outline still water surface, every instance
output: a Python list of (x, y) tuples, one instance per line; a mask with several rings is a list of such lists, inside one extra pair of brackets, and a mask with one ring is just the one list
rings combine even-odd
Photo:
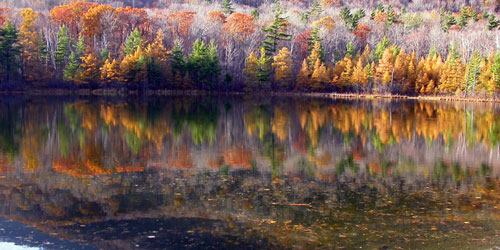
[(489, 249), (500, 245), (500, 107), (488, 104), (478, 104), (400, 101), (357, 101), (317, 99), (218, 97), (207, 96), (115, 99), (0, 98), (0, 241), (3, 246), (41, 247), (45, 249), (288, 249), (323, 248), (351, 249), (355, 248), (382, 249)]

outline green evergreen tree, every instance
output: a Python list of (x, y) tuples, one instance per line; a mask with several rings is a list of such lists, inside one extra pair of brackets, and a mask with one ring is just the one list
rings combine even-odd
[(177, 73), (183, 75), (185, 71), (186, 63), (186, 59), (182, 48), (180, 45), (179, 41), (175, 41), (174, 48), (173, 46), (172, 53), (172, 62), (171, 64), (173, 76)]
[(346, 57), (348, 57), (352, 59), (353, 59), (356, 51), (355, 52), (355, 48), (353, 44), (351, 43), (353, 42), (349, 42), (346, 47)]
[(68, 28), (64, 25), (62, 25), (58, 34), (58, 39), (57, 48), (55, 54), (55, 61), (57, 68), (60, 72), (64, 69), (67, 63), (68, 59), (69, 56), (71, 52), (70, 45), (70, 39), (68, 35)]
[(142, 42), (141, 35), (138, 29), (136, 27), (129, 35), (126, 40), (124, 50), (125, 55), (127, 55), (131, 53), (136, 51), (139, 46), (140, 46)]
[(221, 5), (221, 7), (224, 13), (228, 15), (230, 15), (235, 12), (234, 11), (231, 1), (231, 0), (224, 0)]
[(366, 14), (364, 10), (363, 9), (359, 9), (356, 13), (352, 14), (350, 9), (346, 6), (341, 9), (340, 17), (346, 25), (347, 28), (351, 31), (352, 31), (356, 30), (359, 24), (359, 22)]
[(316, 27), (311, 30), (311, 35), (308, 39), (308, 45), (312, 50), (312, 48), (316, 42), (321, 42), (323, 39), (319, 37), (319, 29), (320, 28)]
[(19, 67), (18, 58), (21, 53), (21, 48), (18, 44), (19, 40), (19, 33), (17, 29), (12, 25), (10, 21), (7, 21), (6, 25), (0, 29), (0, 68), (1, 76), (0, 80), (9, 83), (14, 75), (15, 75)]
[(258, 20), (260, 15), (260, 14), (258, 9), (253, 9), (255, 10), (252, 10), (251, 14), (254, 19), (254, 20)]
[(375, 48), (374, 53), (374, 59), (377, 61), (381, 59), (383, 54), (385, 50), (389, 45), (390, 44), (390, 40), (389, 40), (385, 37), (384, 36), (380, 42), (379, 42)]
[(491, 71), (493, 75), (493, 79), (496, 85), (496, 88), (499, 89), (500, 87), (500, 53), (496, 53), (495, 57), (494, 58), (493, 63), (491, 67)]
[(474, 92), (479, 76), (481, 72), (480, 67), (481, 62), (481, 58), (478, 52), (476, 51), (475, 50), (467, 66), (466, 87), (466, 94), (468, 94), (468, 92)]
[(80, 35), (78, 39), (78, 41), (75, 48), (76, 52), (75, 55), (77, 59), (81, 62), (81, 57), (85, 56), (86, 47), (84, 43), (84, 39), (82, 35)]
[(217, 52), (217, 47), (212, 39), (211, 43), (209, 45), (198, 39), (193, 44), (193, 48), (192, 52), (189, 56), (188, 60), (187, 65), (188, 70), (192, 79), (201, 84), (200, 88), (207, 89), (213, 89), (216, 84), (217, 84), (221, 69), (219, 63), (219, 58)]
[(267, 56), (265, 47), (261, 47), (260, 52), (260, 57), (258, 60), (258, 69), (257, 78), (261, 84), (261, 89), (267, 89), (270, 87), (269, 80), (270, 75), (271, 77), (272, 71), (272, 57), (268, 56)]
[(458, 24), (457, 25), (461, 28), (462, 28), (466, 27), (468, 23), (468, 19), (469, 19), (466, 14), (462, 12), (459, 16)]
[(63, 79), (66, 81), (74, 81), (74, 78), (77, 73), (81, 63), (79, 57), (78, 59), (75, 52), (71, 52), (70, 56), (69, 57), (67, 66), (64, 68), (63, 73)]
[(495, 15), (491, 14), (493, 15), (489, 15), (488, 20), (488, 22), (487, 29), (491, 31), (492, 30), (496, 29), (499, 25), (499, 21), (496, 19)]
[(276, 51), (280, 40), (290, 40), (291, 35), (287, 34), (286, 31), (288, 26), (288, 22), (286, 17), (282, 17), (283, 12), (280, 10), (275, 13), (274, 20), (272, 24), (263, 30), (266, 34), (266, 40), (263, 41), (263, 47), (266, 51), (266, 55), (269, 56), (273, 55)]

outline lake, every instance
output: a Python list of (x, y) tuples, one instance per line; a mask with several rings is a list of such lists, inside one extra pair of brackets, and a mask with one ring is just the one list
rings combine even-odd
[(53, 249), (301, 249), (309, 248), (340, 249), (366, 248), (371, 249), (486, 249), (500, 246), (500, 107), (495, 104), (374, 100), (342, 100), (303, 98), (226, 96), (180, 96), (107, 98), (17, 97), (0, 97), (0, 246)]

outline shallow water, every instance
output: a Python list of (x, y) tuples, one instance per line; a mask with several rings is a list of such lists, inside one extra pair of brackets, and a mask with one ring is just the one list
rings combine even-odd
[(179, 97), (108, 99), (66, 99), (54, 97), (20, 98), (0, 98), (0, 246), (42, 247), (46, 249), (221, 249), (352, 248), (387, 249), (484, 249), (500, 246), (500, 220), (500, 108), (490, 104), (478, 104), (400, 101), (357, 101), (299, 98)]

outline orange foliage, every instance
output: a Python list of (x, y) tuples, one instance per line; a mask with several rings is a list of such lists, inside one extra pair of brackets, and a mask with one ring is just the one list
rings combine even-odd
[(80, 22), (86, 12), (90, 9), (99, 5), (98, 3), (87, 2), (83, 1), (76, 1), (63, 5), (54, 7), (50, 12), (50, 18), (56, 23), (62, 25), (64, 23), (73, 34), (77, 34), (79, 30)]
[(226, 31), (242, 40), (246, 38), (255, 32), (255, 25), (253, 22), (253, 17), (245, 14), (239, 13), (233, 13), (227, 18), (227, 22), (224, 24), (224, 28)]
[(233, 166), (239, 166), (247, 169), (251, 167), (252, 152), (248, 149), (238, 147), (234, 148), (230, 148), (226, 150), (223, 154), (224, 160), (228, 165)]
[(116, 10), (109, 5), (99, 5), (88, 10), (86, 14), (83, 17), (84, 28), (84, 32), (85, 36), (89, 39), (92, 39), (93, 37), (98, 35), (104, 31), (101, 29), (101, 25), (103, 25), (103, 21), (102, 18), (104, 14), (108, 13), (112, 13)]
[(6, 15), (9, 10), (9, 8), (0, 8), (0, 26), (3, 26), (6, 20)]
[(378, 12), (375, 16), (374, 20), (381, 22), (385, 22), (386, 19), (387, 21), (388, 15), (388, 14), (384, 12)]
[(189, 34), (189, 30), (191, 26), (194, 21), (194, 18), (196, 14), (196, 12), (192, 11), (175, 11), (170, 14), (169, 17), (171, 24), (172, 32), (178, 36), (185, 37)]
[(226, 18), (222, 11), (212, 11), (208, 13), (207, 16), (211, 21), (219, 23), (225, 23), (226, 19)]
[(359, 24), (356, 30), (353, 32), (358, 38), (362, 43), (366, 43), (367, 37), (369, 33), (371, 30), (368, 26), (361, 24)]
[(150, 20), (147, 13), (144, 9), (134, 8), (128, 7), (123, 7), (116, 9), (116, 13), (118, 21), (117, 26), (121, 28), (122, 34), (128, 35), (128, 33), (136, 28), (140, 30), (143, 35), (149, 28)]

